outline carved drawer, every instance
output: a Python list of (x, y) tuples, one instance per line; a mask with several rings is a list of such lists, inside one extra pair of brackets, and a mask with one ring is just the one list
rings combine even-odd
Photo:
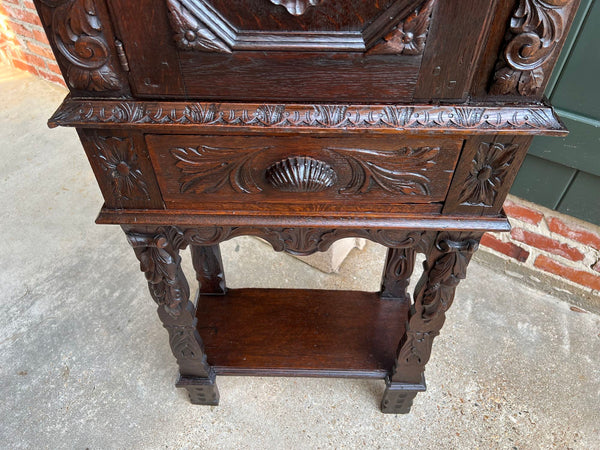
[(165, 204), (173, 208), (192, 208), (260, 210), (274, 210), (295, 208), (299, 211), (314, 212), (352, 210), (393, 211), (401, 205), (412, 204), (439, 204), (445, 200), (463, 141), (452, 137), (427, 139), (392, 136), (364, 137), (323, 137), (301, 136), (293, 137), (165, 135), (147, 135), (146, 139), (150, 156)]

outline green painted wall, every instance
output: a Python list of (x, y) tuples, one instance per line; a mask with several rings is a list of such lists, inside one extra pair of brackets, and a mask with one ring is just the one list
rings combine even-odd
[(512, 189), (513, 194), (550, 208), (600, 225), (600, 0), (583, 0), (563, 52), (550, 82), (546, 93), (571, 132), (567, 138), (538, 137), (534, 142)]

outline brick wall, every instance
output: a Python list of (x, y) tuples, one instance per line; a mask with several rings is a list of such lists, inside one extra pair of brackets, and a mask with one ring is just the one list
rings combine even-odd
[(0, 61), (19, 69), (24, 70), (50, 81), (60, 84), (65, 85), (58, 66), (55, 60), (32, 0), (1, 0), (0, 5)]
[(600, 227), (579, 220), (514, 197), (510, 195), (504, 206), (513, 228), (511, 233), (495, 234), (487, 233), (481, 242), (484, 248), (512, 261), (518, 265), (543, 272), (570, 284), (584, 289), (593, 295), (597, 295), (600, 290)]

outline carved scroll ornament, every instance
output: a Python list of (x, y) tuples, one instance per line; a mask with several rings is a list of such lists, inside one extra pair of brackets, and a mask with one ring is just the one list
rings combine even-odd
[(117, 70), (118, 66), (111, 53), (102, 25), (98, 16), (94, 0), (40, 0), (42, 4), (51, 9), (51, 30), (49, 34), (60, 54), (58, 60), (65, 69), (67, 83), (72, 89), (94, 91), (117, 91), (122, 89), (124, 85), (123, 79)]
[(517, 95), (528, 96), (541, 94), (542, 88), (549, 73), (545, 65), (558, 52), (560, 44), (566, 33), (567, 20), (573, 7), (577, 2), (573, 0), (519, 0), (519, 4), (511, 19), (510, 26), (510, 35), (500, 60), (497, 65), (490, 91), (491, 95)]

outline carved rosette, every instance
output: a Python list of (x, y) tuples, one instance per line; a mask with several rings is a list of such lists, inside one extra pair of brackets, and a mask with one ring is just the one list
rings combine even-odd
[(529, 96), (541, 94), (542, 89), (548, 76), (546, 64), (558, 51), (559, 47), (565, 36), (567, 28), (567, 20), (577, 2), (573, 0), (519, 0), (519, 4), (512, 17), (510, 24), (510, 31), (505, 48), (497, 65), (490, 90), (491, 95), (516, 95)]
[(495, 202), (496, 197), (501, 187), (513, 161), (516, 157), (519, 146), (514, 144), (488, 143), (481, 143), (473, 160), (471, 170), (464, 184), (464, 187), (459, 198), (459, 202), (464, 205), (493, 207)]
[(285, 7), (290, 14), (297, 16), (303, 15), (310, 6), (315, 6), (321, 3), (324, 0), (270, 0), (270, 2), (276, 5)]
[(167, 0), (167, 4), (169, 11), (169, 15), (172, 26), (175, 32), (175, 41), (179, 48), (183, 50), (196, 50), (210, 52), (232, 53), (230, 48), (220, 39), (205, 25), (199, 20), (178, 0)]
[(114, 197), (120, 205), (123, 201), (136, 200), (150, 200), (150, 195), (141, 170), (138, 163), (138, 159), (131, 140), (126, 138), (110, 137), (95, 137), (93, 141), (100, 164), (110, 180)]
[(257, 184), (253, 174), (252, 163), (259, 154), (263, 152), (268, 148), (248, 148), (242, 149), (216, 148), (205, 146), (194, 148), (173, 148), (170, 153), (178, 160), (176, 165), (181, 172), (180, 183), (181, 183), (180, 192), (184, 193), (190, 190), (199, 193), (215, 193), (227, 184), (235, 191), (241, 193), (254, 193), (261, 192), (262, 188)]
[(51, 18), (49, 37), (54, 43), (59, 52), (58, 61), (65, 69), (66, 81), (71, 88), (79, 90), (94, 91), (118, 91), (123, 89), (125, 85), (122, 75), (117, 71), (118, 63), (111, 54), (111, 50), (98, 15), (94, 0), (40, 0)]
[(432, 10), (436, 0), (427, 0), (402, 21), (389, 33), (379, 42), (368, 51), (369, 54), (401, 54), (414, 56), (423, 54), (425, 46), (430, 23)]
[(452, 304), (456, 288), (460, 281), (466, 277), (466, 269), (473, 254), (478, 248), (480, 235), (454, 237), (447, 233), (441, 233), (437, 240), (434, 248), (424, 265), (424, 273), (415, 291), (415, 298), (413, 307), (411, 311), (406, 333), (400, 345), (398, 356), (392, 377), (392, 381), (417, 383), (421, 382), (424, 369), (430, 357), (433, 340), (439, 333), (445, 320), (445, 314)]

